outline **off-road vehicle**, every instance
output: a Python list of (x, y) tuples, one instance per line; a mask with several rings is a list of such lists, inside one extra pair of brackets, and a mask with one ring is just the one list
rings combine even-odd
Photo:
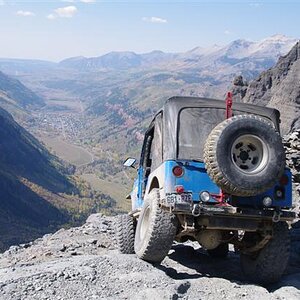
[[(292, 203), (292, 186), (290, 170), (285, 166), (285, 153), (280, 134), (280, 112), (275, 109), (242, 103), (232, 103), (230, 92), (226, 101), (189, 97), (171, 97), (156, 115), (145, 134), (137, 175), (130, 197), (133, 207), (129, 214), (119, 216), (117, 227), (117, 236), (119, 248), (122, 253), (136, 253), (141, 259), (154, 263), (160, 263), (168, 253), (174, 241), (183, 242), (187, 240), (197, 241), (213, 257), (226, 257), (229, 250), (228, 244), (233, 244), (240, 257), (242, 270), (249, 280), (265, 285), (277, 281), (283, 273), (288, 263), (290, 248), (288, 221), (292, 221), (296, 215), (291, 211)], [(132, 168), (137, 160), (130, 158), (123, 164)]]

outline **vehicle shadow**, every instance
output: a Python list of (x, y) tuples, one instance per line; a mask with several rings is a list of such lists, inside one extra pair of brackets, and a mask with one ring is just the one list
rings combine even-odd
[[(177, 280), (189, 280), (205, 277), (214, 277), (226, 279), (241, 285), (253, 284), (247, 280), (241, 271), (240, 264), (239, 255), (232, 251), (230, 251), (228, 257), (224, 259), (210, 257), (204, 249), (196, 249), (191, 246), (183, 244), (177, 244), (172, 247), (171, 253), (170, 253), (162, 265), (156, 266), (159, 269), (165, 272), (170, 278)], [(266, 287), (269, 292), (273, 292), (284, 286), (292, 286), (300, 290), (300, 277), (293, 274), (300, 275), (300, 268), (289, 267), (286, 273), (280, 282)]]
[(183, 244), (173, 245), (172, 250), (168, 257), (170, 261), (157, 267), (166, 272), (167, 275), (174, 279), (188, 279), (204, 277), (218, 277), (237, 281), (245, 279), (239, 267), (239, 257), (234, 252), (230, 251), (228, 258), (224, 259), (213, 258), (207, 255), (203, 249), (195, 249), (191, 246)]

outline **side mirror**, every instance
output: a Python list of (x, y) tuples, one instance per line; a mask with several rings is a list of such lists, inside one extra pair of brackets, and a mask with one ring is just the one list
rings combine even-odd
[(123, 164), (124, 166), (128, 167), (135, 168), (134, 165), (136, 163), (136, 159), (134, 158), (127, 158)]

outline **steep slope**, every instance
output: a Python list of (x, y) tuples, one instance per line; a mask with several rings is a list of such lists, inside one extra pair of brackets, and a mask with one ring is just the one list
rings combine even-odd
[(24, 177), (33, 182), (46, 188), (56, 192), (62, 192), (68, 190), (71, 186), (66, 177), (61, 174), (57, 168), (59, 166), (59, 162), (30, 134), (13, 120), (13, 118), (4, 110), (0, 108), (0, 153), (1, 151), (0, 161), (1, 171), (12, 172), (18, 176)]
[(6, 75), (0, 71), (0, 97), (3, 98), (10, 98), (8, 99), (12, 102), (16, 102), (14, 104), (24, 108), (31, 106), (32, 107), (40, 107), (44, 105), (44, 101), (38, 96), (33, 92), (22, 84), (19, 80), (12, 78)]
[(84, 226), (65, 230), (61, 230), (52, 235), (47, 235), (31, 243), (21, 246), (12, 247), (0, 256), (0, 298), (4, 300), (27, 299), (47, 299), (51, 300), (62, 299), (74, 300), (93, 299), (127, 299), (140, 300), (187, 299), (191, 300), (200, 299), (212, 300), (217, 299), (244, 299), (251, 300), (262, 299), (271, 300), (300, 299), (300, 276), (299, 255), (295, 254), (286, 273), (280, 282), (266, 288), (255, 285), (246, 281), (241, 271), (238, 254), (231, 250), (227, 259), (218, 259), (209, 257), (204, 249), (200, 249), (198, 242), (175, 243), (168, 255), (160, 265), (153, 265), (137, 258), (136, 254), (119, 254), (114, 243), (114, 225), (115, 219), (95, 214), (90, 216)]
[[(262, 72), (260, 76), (251, 82), (248, 87), (241, 88), (243, 84), (241, 80), (235, 84), (234, 94), (239, 94), (243, 102), (258, 104), (278, 108), (281, 112), (282, 125), (281, 127), (284, 134), (289, 132), (291, 130), (300, 128), (300, 42), (297, 43), (288, 54), (280, 58), (275, 66), (266, 71)], [(243, 95), (241, 95), (241, 90), (243, 90)]]
[(61, 212), (49, 202), (41, 195), (47, 191), (51, 192), (54, 201), (59, 193), (77, 191), (74, 187), (61, 172), (63, 168), (57, 160), (31, 135), (14, 121), (11, 115), (0, 107), (0, 211), (0, 250), (5, 248), (11, 244), (27, 241), (44, 233), (53, 230), (59, 225), (67, 221), (67, 215)]

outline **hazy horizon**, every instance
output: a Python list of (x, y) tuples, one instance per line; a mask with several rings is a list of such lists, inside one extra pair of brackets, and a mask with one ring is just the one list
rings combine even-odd
[[(137, 52), (130, 49), (125, 50), (121, 51), (116, 51), (112, 49), (111, 51), (103, 53), (98, 55), (92, 56), (88, 56), (78, 55), (65, 57), (61, 59), (57, 60), (44, 59), (40, 58), (36, 58), (32, 57), (33, 58), (13, 57), (1, 57), (0, 55), (0, 59), (6, 60), (32, 60), (45, 61), (50, 62), (57, 63), (66, 59), (78, 57), (84, 57), (88, 58), (97, 57), (108, 54), (112, 52), (132, 52), (138, 54), (145, 54), (150, 53), (156, 51), (163, 51), (160, 49), (154, 49), (147, 52)], [(170, 53), (174, 54), (187, 52), (194, 49), (193, 47), (192, 49), (186, 49), (185, 51), (179, 52), (164, 52), (166, 53)], [(217, 45), (217, 46), (224, 47), (227, 45), (225, 44), (221, 45)], [(215, 44), (213, 45), (207, 46), (207, 48), (213, 47)], [(202, 47), (202, 45), (199, 45), (194, 48)], [(233, 40), (229, 42), (229, 44), (235, 41), (237, 40)], [(276, 34), (272, 36), (278, 35), (282, 35), (280, 34)], [(295, 37), (287, 37), (292, 39)], [(270, 37), (266, 37), (264, 38), (268, 38)], [(250, 41), (252, 40), (247, 40)]]
[[(299, 38), (300, 20), (298, 16), (300, 9), (300, 3), (293, 1), (248, 1), (208, 1), (204, 0), (192, 1), (131, 1), (64, 0), (30, 1), (8, 1), (0, 0), (0, 31), (1, 41), (0, 58), (37, 59), (57, 62), (66, 58), (78, 56), (93, 57), (100, 56), (112, 51), (132, 51), (138, 53), (146, 53), (156, 50), (173, 53), (184, 52), (199, 46), (208, 47), (214, 44), (225, 45), (237, 39), (243, 39), (255, 41), (277, 34), (281, 34), (294, 38)], [(254, 23), (261, 26), (253, 26)]]

